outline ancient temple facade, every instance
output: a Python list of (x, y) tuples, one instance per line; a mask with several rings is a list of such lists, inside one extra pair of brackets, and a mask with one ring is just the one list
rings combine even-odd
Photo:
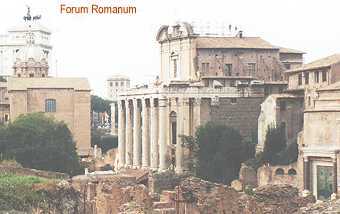
[(290, 62), (294, 66), (298, 62), (302, 65), (303, 57), (303, 52), (290, 49), (286, 49), (281, 53), (282, 48), (272, 45), (268, 42), (258, 37), (245, 37), (241, 31), (232, 36), (214, 36), (197, 34), (193, 26), (187, 23), (179, 23), (172, 26), (162, 26), (156, 37), (160, 47), (161, 69), (160, 74), (153, 84), (140, 88), (132, 88), (119, 95), (117, 105), (112, 106), (113, 111), (118, 110), (118, 118), (112, 118), (112, 122), (118, 120), (118, 143), (119, 156), (117, 162), (118, 168), (129, 167), (138, 168), (142, 167), (162, 171), (173, 168), (178, 174), (186, 170), (185, 161), (187, 150), (183, 147), (182, 136), (194, 136), (197, 127), (211, 121), (224, 124), (238, 130), (245, 140), (250, 141), (256, 136), (257, 128), (257, 121), (260, 111), (260, 105), (266, 96), (274, 93), (279, 94), (287, 87), (283, 74)]

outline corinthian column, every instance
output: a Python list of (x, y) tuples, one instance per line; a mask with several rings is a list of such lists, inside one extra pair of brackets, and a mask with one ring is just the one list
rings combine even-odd
[(131, 168), (132, 164), (133, 147), (132, 140), (132, 126), (131, 109), (131, 105), (129, 104), (129, 100), (126, 100), (126, 165)]
[(201, 115), (200, 117), (201, 111), (201, 98), (198, 97), (194, 99), (193, 108), (193, 118), (194, 116), (193, 121), (194, 121), (193, 128), (193, 129), (194, 134), (193, 132), (194, 135), (196, 130), (201, 124), (201, 120), (200, 122)]
[(183, 153), (182, 140), (179, 136), (183, 135), (183, 110), (182, 112), (183, 103), (181, 99), (178, 99), (177, 102), (177, 122), (176, 120), (177, 125), (176, 134), (177, 132), (176, 148), (175, 146), (176, 150), (175, 153), (176, 167), (175, 169), (176, 173), (182, 173), (183, 171), (182, 162), (183, 164)]
[(160, 99), (159, 100), (159, 162), (160, 160), (159, 166), (159, 170), (162, 171), (166, 170), (167, 168), (167, 144), (166, 137), (167, 129), (166, 131), (167, 126), (166, 125), (167, 117), (166, 112), (167, 108), (166, 108), (168, 103), (166, 98), (162, 98)]
[(140, 109), (138, 105), (138, 101), (139, 100), (135, 99), (133, 101), (133, 106), (134, 112), (133, 116), (134, 120), (133, 129), (133, 166), (137, 168), (140, 168), (141, 164), (141, 134), (141, 114)]
[(151, 119), (150, 124), (150, 134), (151, 148), (150, 152), (151, 160), (151, 168), (155, 170), (158, 169), (158, 108), (159, 107), (155, 106), (155, 99), (150, 98), (150, 115)]
[(142, 167), (145, 168), (149, 167), (150, 163), (150, 144), (149, 125), (149, 109), (147, 105), (146, 100), (142, 100)]
[(125, 166), (125, 146), (126, 148), (125, 141), (125, 126), (126, 128), (125, 119), (125, 113), (124, 108), (122, 104), (122, 101), (118, 101), (118, 114), (119, 112), (118, 121), (118, 153), (119, 157), (118, 168), (121, 168)]

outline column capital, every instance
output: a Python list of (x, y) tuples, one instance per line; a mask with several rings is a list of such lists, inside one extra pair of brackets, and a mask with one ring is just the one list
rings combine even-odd
[(203, 99), (200, 97), (194, 97), (194, 105), (201, 105), (201, 100)]
[(138, 104), (138, 99), (140, 98), (133, 98), (132, 101), (134, 106), (137, 106)]
[(167, 97), (162, 97), (158, 99), (158, 103), (159, 107), (167, 107), (169, 103), (169, 102)]

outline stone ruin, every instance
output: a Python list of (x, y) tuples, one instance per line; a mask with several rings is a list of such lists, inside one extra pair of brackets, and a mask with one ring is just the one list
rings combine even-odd
[(298, 213), (301, 207), (306, 207), (315, 202), (314, 196), (300, 197), (297, 188), (287, 185), (269, 185), (253, 189), (249, 189), (244, 192), (239, 192), (229, 186), (206, 181), (195, 177), (184, 177), (178, 181), (178, 185), (172, 189), (173, 183), (162, 189), (153, 187), (165, 182), (153, 181), (156, 184), (150, 185), (148, 172), (138, 172), (138, 170), (131, 170), (122, 174), (106, 176), (80, 176), (72, 179), (72, 184), (79, 192), (84, 193), (87, 208), (85, 214), (90, 214), (94, 213), (99, 214), (115, 213), (126, 214), (144, 213), (163, 214), (197, 214), (201, 213), (208, 214), (263, 214)]

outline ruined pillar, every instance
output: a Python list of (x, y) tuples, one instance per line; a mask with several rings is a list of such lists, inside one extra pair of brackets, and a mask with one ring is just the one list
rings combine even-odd
[(310, 182), (309, 184), (310, 178), (310, 169), (308, 157), (304, 157), (303, 159), (304, 163), (303, 168), (303, 174), (304, 178), (303, 176), (304, 182), (304, 190), (309, 190), (310, 192)]
[(158, 169), (158, 108), (157, 104), (156, 99), (150, 99), (150, 119), (151, 117), (150, 124), (150, 141), (151, 146), (150, 153), (150, 164), (151, 168), (155, 170)]
[(138, 99), (134, 99), (133, 102), (133, 117), (134, 121), (133, 126), (133, 166), (136, 168), (140, 168), (141, 166), (141, 112), (138, 103)]
[(118, 153), (119, 157), (118, 168), (121, 168), (125, 166), (125, 151), (126, 153), (125, 147), (126, 149), (125, 140), (126, 135), (125, 132), (126, 126), (125, 113), (125, 109), (123, 105), (123, 101), (118, 101), (118, 114), (119, 112), (118, 119)]
[(162, 171), (166, 170), (167, 168), (167, 134), (166, 134), (168, 130), (167, 131), (166, 121), (168, 121), (167, 118), (168, 118), (166, 113), (168, 102), (168, 101), (165, 97), (161, 97), (163, 98), (159, 99), (159, 170)]
[(142, 167), (144, 168), (148, 168), (150, 165), (150, 142), (149, 123), (150, 125), (149, 116), (149, 108), (147, 105), (147, 101), (148, 100), (144, 99), (142, 101)]
[(111, 134), (113, 135), (117, 135), (116, 120), (117, 122), (116, 117), (116, 103), (112, 103), (110, 104), (111, 108)]
[(333, 193), (337, 194), (337, 178), (338, 180), (337, 175), (337, 160), (336, 156), (333, 160)]
[(129, 100), (126, 100), (126, 165), (127, 167), (131, 167), (132, 165), (133, 147), (132, 140), (133, 140), (132, 131), (132, 123), (131, 110), (131, 106)]

